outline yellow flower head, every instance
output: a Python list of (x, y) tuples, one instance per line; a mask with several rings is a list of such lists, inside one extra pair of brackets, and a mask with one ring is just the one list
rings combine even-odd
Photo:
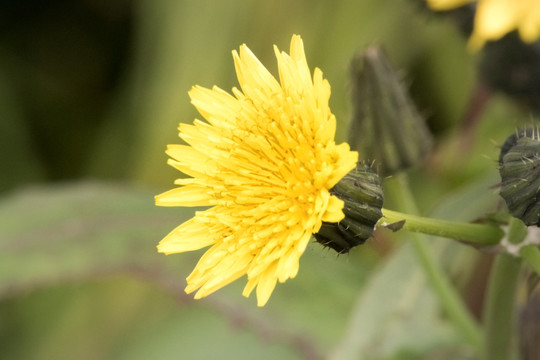
[[(539, 38), (540, 34), (540, 0), (477, 0), (477, 7), (475, 19), (474, 30), (470, 40), (470, 44), (473, 49), (477, 49), (483, 46), (485, 42), (499, 39), (507, 33), (517, 29), (523, 41), (528, 42), (532, 42)], [(473, 1), (474, 0), (428, 0), (430, 7), (437, 10), (445, 10), (457, 7)]]
[(194, 298), (204, 297), (246, 274), (247, 282), (243, 294), (247, 297), (255, 287), (259, 306), (263, 306), (269, 298), (278, 280), (282, 282), (297, 275), (300, 258), (313, 234), (320, 229), (322, 222), (337, 222), (343, 219), (343, 202), (328, 191), (357, 164), (358, 154), (350, 150), (347, 144), (336, 145), (334, 141), (336, 119), (329, 109), (330, 85), (317, 67), (311, 77), (300, 36), (293, 35), (289, 55), (274, 47), (278, 63), (280, 83), (276, 80), (245, 45), (232, 53), (241, 90), (232, 88), (233, 96), (217, 87), (210, 89), (196, 86), (188, 92), (192, 102), (206, 121), (195, 120), (193, 125), (179, 124), (179, 135), (188, 145), (168, 145), (169, 164), (191, 177), (174, 181), (179, 187), (156, 196), (156, 204), (162, 206), (210, 206), (208, 210), (196, 212), (195, 216), (175, 229), (160, 242), (157, 250), (167, 254), (195, 250), (210, 246), (187, 279), (187, 293), (198, 290)]

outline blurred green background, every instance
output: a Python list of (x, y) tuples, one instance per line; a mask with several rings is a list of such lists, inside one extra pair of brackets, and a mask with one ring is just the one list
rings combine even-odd
[[(331, 107), (338, 120), (338, 141), (346, 139), (351, 110), (349, 66), (354, 54), (373, 43), (383, 44), (395, 65), (401, 69), (415, 99), (437, 137), (437, 147), (425, 166), (412, 174), (421, 207), (427, 213), (469, 220), (480, 212), (492, 211), (498, 200), (495, 192), (497, 147), (519, 124), (529, 122), (530, 114), (497, 93), (488, 103), (465, 154), (462, 150), (461, 123), (476, 86), (478, 56), (467, 53), (465, 38), (450, 19), (430, 13), (421, 0), (292, 1), (208, 0), (89, 0), (55, 1), (9, 0), (0, 2), (0, 162), (3, 167), (0, 186), (0, 359), (315, 359), (329, 357), (343, 359), (468, 359), (469, 353), (458, 333), (446, 322), (409, 249), (387, 233), (341, 257), (314, 244), (307, 248), (298, 277), (278, 285), (266, 307), (257, 309), (254, 298), (242, 298), (243, 279), (198, 302), (183, 293), (185, 279), (203, 252), (166, 256), (156, 253), (155, 245), (169, 231), (192, 215), (192, 209), (155, 208), (152, 196), (171, 187), (178, 173), (166, 165), (165, 145), (178, 142), (177, 123), (192, 121), (197, 115), (186, 93), (195, 84), (226, 89), (237, 86), (231, 52), (244, 42), (275, 75), (276, 67), (272, 45), (287, 51), (292, 33), (302, 35), (310, 67), (320, 67), (332, 85)], [(461, 275), (479, 258), (471, 249), (455, 249), (441, 240), (433, 248), (464, 291), (473, 281)], [(471, 294), (470, 307), (480, 295)]]

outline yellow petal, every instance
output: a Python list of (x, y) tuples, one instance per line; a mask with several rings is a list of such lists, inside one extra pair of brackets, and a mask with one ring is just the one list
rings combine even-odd
[(468, 3), (475, 1), (476, 0), (427, 0), (430, 7), (435, 10), (447, 10), (462, 6)]
[(343, 212), (344, 202), (340, 199), (335, 196), (330, 196), (326, 210), (322, 217), (323, 221), (332, 223), (336, 223), (342, 220), (345, 216)]
[(194, 217), (179, 226), (172, 231), (163, 239), (161, 241), (158, 246), (158, 251), (166, 254), (177, 253), (197, 250), (212, 245), (215, 241), (214, 237), (208, 235), (208, 225), (199, 223)]
[(188, 185), (170, 190), (156, 196), (155, 201), (156, 205), (161, 206), (184, 206), (188, 207), (201, 206), (207, 206), (212, 205), (212, 197), (207, 188), (199, 185)]

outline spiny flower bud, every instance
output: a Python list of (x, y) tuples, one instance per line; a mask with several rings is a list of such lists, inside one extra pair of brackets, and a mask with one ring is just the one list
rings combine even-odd
[(383, 194), (380, 178), (369, 165), (362, 163), (358, 163), (356, 169), (354, 169), (343, 178), (330, 190), (331, 194), (336, 196), (345, 202), (343, 211), (345, 218), (337, 223), (333, 223), (323, 222), (320, 230), (314, 236), (318, 242), (333, 249), (339, 253), (345, 253), (349, 252), (351, 248), (362, 244), (373, 235), (375, 225), (382, 216)]
[(509, 137), (502, 146), (499, 161), (499, 170), (501, 178), (501, 187), (500, 194), (506, 203), (511, 215), (522, 220), (527, 226), (534, 225), (540, 225), (540, 130), (537, 128), (530, 128), (518, 132)]
[(431, 148), (432, 138), (423, 118), (419, 114), (399, 76), (385, 55), (381, 47), (375, 46), (370, 46), (359, 56), (353, 60), (352, 66), (353, 88), (353, 102), (354, 110), (349, 141), (351, 148), (360, 152), (361, 158), (376, 159), (382, 175), (388, 175), (420, 163)]

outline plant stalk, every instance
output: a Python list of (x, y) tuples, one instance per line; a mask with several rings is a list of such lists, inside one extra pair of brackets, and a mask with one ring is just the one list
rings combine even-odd
[[(477, 349), (480, 349), (482, 342), (481, 329), (464, 304), (459, 293), (451, 283), (442, 268), (432, 255), (425, 237), (417, 233), (411, 233), (411, 242), (420, 264), (434, 292), (438, 298), (444, 311), (467, 341)], [(418, 212), (405, 174), (398, 174), (387, 181), (386, 193), (392, 196), (400, 210), (415, 214)]]
[[(483, 360), (505, 360), (512, 359), (514, 354), (514, 340), (517, 332), (516, 325), (516, 296), (518, 284), (518, 280), (522, 262), (521, 258), (508, 254), (499, 254), (496, 259), (491, 270), (488, 286), (488, 290), (484, 308), (484, 316), (485, 338), (483, 352)], [(527, 233), (525, 225), (519, 219), (511, 218), (508, 233), (508, 241), (513, 244), (518, 244), (523, 241)]]
[(537, 244), (529, 244), (520, 249), (520, 255), (530, 267), (540, 276), (540, 250)]
[(404, 220), (403, 229), (421, 233), (454, 239), (472, 244), (484, 246), (497, 245), (505, 234), (499, 227), (490, 225), (474, 224), (436, 219), (416, 216), (382, 208), (383, 216), (378, 222), (378, 226), (384, 226), (388, 224), (396, 223)]

